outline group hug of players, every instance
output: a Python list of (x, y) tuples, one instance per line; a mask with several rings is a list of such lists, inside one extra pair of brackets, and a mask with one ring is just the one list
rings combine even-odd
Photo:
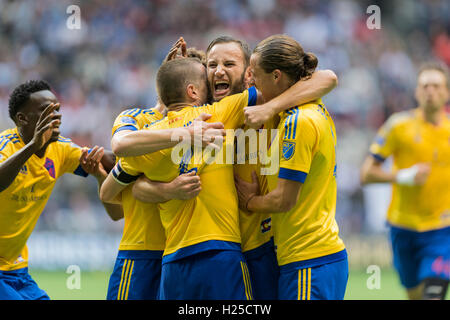
[[(321, 99), (337, 85), (336, 75), (330, 70), (315, 70), (319, 60), (311, 53), (306, 53), (298, 42), (286, 35), (274, 35), (260, 42), (252, 52), (243, 41), (225, 36), (212, 40), (205, 53), (187, 46), (182, 37), (177, 41), (158, 71), (156, 81), (159, 102), (155, 108), (129, 108), (116, 117), (112, 130), (111, 153), (99, 147), (81, 148), (59, 134), (61, 119), (59, 102), (45, 81), (29, 81), (17, 87), (10, 96), (9, 113), (17, 127), (2, 132), (0, 138), (0, 260), (0, 299), (50, 299), (28, 274), (28, 255), (26, 243), (57, 179), (66, 172), (84, 176), (91, 174), (98, 179), (100, 199), (111, 218), (117, 220), (124, 218), (124, 230), (108, 289), (107, 300), (156, 299), (285, 300), (344, 299), (348, 277), (347, 253), (335, 220), (337, 185), (336, 151), (337, 147), (336, 130), (332, 119)], [(399, 152), (395, 140), (405, 144), (407, 130), (396, 129), (403, 138), (390, 138), (391, 132), (406, 121), (413, 121), (412, 128), (425, 124), (423, 105), (411, 112), (387, 121), (371, 148), (372, 155), (363, 168), (363, 182), (394, 182), (394, 192), (407, 192), (410, 197), (426, 188), (427, 177), (433, 175), (433, 162), (424, 160), (429, 156), (436, 160), (440, 175), (450, 176), (450, 125), (442, 107), (439, 111), (439, 141), (432, 127), (420, 138), (433, 144), (433, 152), (418, 151), (416, 156), (421, 158), (396, 163), (393, 173), (382, 171), (381, 161), (393, 154), (395, 162)], [(201, 142), (204, 148), (213, 146), (218, 154), (225, 149), (224, 136), (227, 129), (277, 129), (274, 139), (269, 133), (266, 155), (277, 155), (279, 166), (274, 174), (262, 174), (265, 163), (259, 159), (248, 161), (255, 155), (247, 151), (245, 164), (232, 164), (225, 161), (199, 162), (193, 147), (184, 149), (180, 162), (173, 161), (173, 149), (181, 143)], [(445, 266), (450, 256), (442, 241), (449, 238), (449, 222), (422, 208), (391, 208), (388, 218), (399, 239), (405, 233), (428, 234), (416, 228), (410, 215), (428, 215), (422, 220), (435, 219), (436, 224), (428, 224), (442, 251), (433, 251)], [(437, 270), (433, 259), (428, 267), (421, 263), (421, 271), (414, 274), (415, 282), (406, 284), (402, 277), (404, 262), (395, 263), (404, 285), (409, 289), (430, 281), (444, 286), (449, 277), (444, 268)], [(443, 188), (447, 200), (429, 210), (448, 209), (449, 187), (437, 179), (431, 188)], [(429, 67), (420, 76), (437, 73), (445, 75), (444, 71)], [(398, 259), (413, 259), (394, 247)], [(430, 163), (426, 169), (422, 169), (422, 162)], [(444, 76), (443, 87), (447, 88), (448, 82)], [(393, 180), (381, 180), (384, 174)]]

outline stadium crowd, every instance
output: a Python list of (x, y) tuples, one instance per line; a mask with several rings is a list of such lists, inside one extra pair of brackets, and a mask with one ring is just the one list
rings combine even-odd
[[(338, 201), (336, 217), (343, 234), (371, 231), (370, 226), (366, 224), (363, 195), (359, 180), (359, 168), (377, 128), (394, 112), (415, 106), (414, 91), (417, 68), (424, 61), (436, 57), (450, 65), (450, 4), (446, 1), (417, 0), (413, 2), (405, 0), (380, 2), (381, 14), (381, 30), (369, 30), (366, 25), (368, 1), (260, 0), (195, 1), (169, 0), (140, 1), (136, 0), (88, 1), (10, 1), (0, 0), (0, 105), (0, 130), (13, 126), (7, 111), (9, 93), (16, 85), (29, 79), (43, 78), (52, 85), (62, 104), (62, 135), (70, 138), (80, 145), (101, 145), (109, 148), (111, 129), (115, 117), (129, 106), (153, 106), (156, 102), (155, 79), (156, 71), (173, 43), (179, 36), (183, 36), (190, 45), (204, 50), (212, 38), (225, 33), (246, 40), (252, 48), (262, 39), (273, 34), (286, 33), (298, 40), (305, 49), (317, 55), (320, 69), (333, 69), (339, 77), (339, 86), (323, 99), (335, 121), (338, 137)], [(79, 180), (62, 178), (37, 225), (38, 230), (112, 231), (120, 233), (122, 225), (110, 221), (96, 195), (96, 181)], [(71, 13), (66, 13), (67, 6), (77, 4), (81, 10), (81, 29), (70, 30), (65, 24)]]

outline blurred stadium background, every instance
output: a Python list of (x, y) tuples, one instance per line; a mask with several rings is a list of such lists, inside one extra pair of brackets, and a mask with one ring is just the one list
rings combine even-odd
[[(110, 132), (114, 118), (128, 106), (152, 106), (156, 103), (155, 80), (156, 71), (174, 41), (183, 35), (189, 46), (205, 49), (210, 41), (219, 35), (227, 34), (246, 40), (252, 48), (262, 39), (273, 34), (286, 33), (298, 40), (307, 51), (312, 51), (318, 56), (320, 69), (333, 69), (339, 77), (339, 87), (323, 99), (335, 120), (338, 136), (338, 203), (336, 216), (342, 237), (348, 248), (351, 271), (346, 299), (404, 299), (405, 295), (391, 266), (391, 254), (387, 238), (384, 216), (390, 197), (390, 187), (383, 185), (361, 188), (359, 181), (359, 168), (376, 130), (391, 113), (415, 106), (414, 91), (417, 68), (428, 59), (439, 59), (450, 65), (450, 3), (445, 0), (354, 1), (350, 0), (321, 1), (307, 0), (164, 0), (144, 1), (132, 0), (90, 1), (62, 0), (12, 1), (0, 0), (0, 127), (0, 131), (14, 126), (8, 115), (8, 96), (16, 85), (29, 79), (41, 78), (50, 82), (62, 105), (62, 135), (72, 138), (79, 145), (99, 145), (110, 148)], [(92, 178), (85, 179), (65, 176), (58, 183), (29, 241), (31, 274), (53, 299), (104, 299), (109, 275), (114, 263), (124, 223), (110, 221), (98, 199), (96, 181)], [(366, 7), (376, 3), (381, 9), (381, 30), (368, 30)], [(81, 270), (81, 290), (69, 290), (66, 286), (68, 265), (78, 265)], [(68, 5), (78, 5), (81, 10), (81, 30), (71, 30), (66, 27)], [(368, 290), (366, 282), (370, 276), (366, 271), (371, 264), (381, 267), (381, 289)]]

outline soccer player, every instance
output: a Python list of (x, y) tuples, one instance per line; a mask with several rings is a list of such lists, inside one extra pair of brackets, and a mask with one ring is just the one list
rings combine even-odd
[[(179, 176), (172, 181), (167, 183), (155, 182), (148, 184), (154, 188), (152, 193), (153, 197), (151, 203), (145, 203), (137, 200), (133, 195), (131, 185), (125, 188), (121, 193), (120, 202), (123, 208), (125, 223), (122, 237), (116, 262), (110, 279), (107, 296), (107, 300), (158, 300), (161, 271), (162, 254), (165, 247), (165, 239), (164, 230), (161, 223), (157, 203), (164, 202), (171, 199), (189, 199), (195, 197), (200, 191), (200, 179), (193, 171)], [(178, 141), (172, 141), (171, 137), (179, 129), (157, 130), (141, 130), (146, 126), (163, 119), (166, 112), (164, 105), (160, 103), (157, 107), (149, 109), (134, 108), (123, 111), (115, 120), (112, 131), (112, 150), (123, 156), (138, 156), (174, 146)], [(224, 125), (217, 123), (210, 124), (194, 121), (205, 130), (215, 130), (222, 137), (221, 129)], [(194, 141), (194, 128), (189, 126), (189, 132)], [(206, 115), (201, 115), (198, 120), (207, 119)]]
[[(361, 170), (361, 183), (392, 183), (392, 199), (387, 215), (387, 220), (390, 227), (390, 237), (393, 253), (393, 263), (399, 275), (402, 285), (406, 288), (409, 299), (444, 299), (450, 277), (450, 120), (445, 111), (445, 105), (449, 98), (448, 72), (446, 68), (437, 64), (426, 64), (419, 70), (415, 95), (419, 106), (414, 109), (393, 114), (379, 130), (375, 140), (370, 147), (370, 154), (365, 160)], [(392, 156), (393, 160), (393, 169), (389, 172), (382, 167), (384, 160)]]
[[(261, 195), (257, 181), (250, 183), (236, 177), (236, 183), (241, 207), (249, 212), (262, 213), (272, 213), (272, 223), (278, 263), (280, 267), (278, 294), (280, 300), (343, 299), (348, 277), (348, 262), (344, 244), (338, 235), (338, 228), (335, 218), (336, 194), (336, 138), (334, 124), (323, 103), (319, 100), (296, 106), (280, 114), (278, 128), (278, 143), (271, 143), (269, 153), (279, 152), (281, 156), (278, 174), (268, 176), (269, 193)], [(254, 50), (250, 60), (251, 71), (256, 86), (261, 92), (266, 102), (284, 92), (299, 80), (306, 79), (312, 75), (318, 63), (317, 59), (312, 53), (305, 53), (300, 45), (293, 39), (284, 35), (275, 35), (260, 42)]]
[[(273, 245), (270, 214), (252, 215), (240, 209), (240, 226), (242, 250), (246, 259), (253, 288), (252, 292), (255, 299), (276, 299), (276, 295), (278, 283), (278, 270)], [(251, 77), (249, 70), (250, 51), (246, 42), (227, 36), (222, 36), (213, 40), (208, 46), (206, 64), (207, 68), (209, 89), (215, 102), (219, 101), (223, 98), (233, 94), (239, 93), (248, 88)], [(315, 73), (312, 79), (296, 84), (298, 88), (296, 92), (291, 92), (291, 97), (296, 95), (296, 100), (304, 102), (318, 98), (333, 89), (336, 84), (336, 78), (333, 72), (327, 71), (322, 71)], [(259, 172), (258, 165), (246, 164), (235, 165), (234, 169), (240, 176), (251, 181), (251, 175), (253, 171)], [(150, 184), (146, 184), (141, 177), (136, 183), (135, 196), (144, 201), (152, 200), (147, 198), (150, 193), (140, 192), (138, 188), (150, 188)], [(274, 104), (266, 109), (290, 105), (274, 98)], [(266, 185), (264, 176), (257, 175), (261, 185)]]
[[(0, 299), (26, 300), (31, 299), (50, 299), (44, 290), (40, 289), (28, 273), (28, 252), (26, 243), (49, 197), (57, 179), (65, 173), (72, 173), (82, 176), (87, 176), (89, 172), (96, 177), (100, 186), (106, 176), (106, 172), (101, 161), (104, 153), (103, 148), (94, 147), (87, 156), (88, 150), (79, 147), (72, 143), (70, 139), (64, 138), (59, 135), (59, 128), (62, 116), (58, 113), (60, 105), (47, 82), (33, 80), (17, 86), (9, 98), (9, 113), (11, 118), (15, 123), (17, 127), (3, 131), (0, 135), (0, 201), (2, 205), (0, 212)], [(105, 208), (114, 208), (118, 211), (108, 211), (112, 216), (120, 215), (120, 210), (117, 206), (105, 205)], [(115, 162), (110, 159), (110, 168)]]

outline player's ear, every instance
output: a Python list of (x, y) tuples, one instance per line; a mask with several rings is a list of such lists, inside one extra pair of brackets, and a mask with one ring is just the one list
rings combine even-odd
[(248, 66), (245, 71), (244, 74), (244, 79), (246, 87), (247, 88), (254, 86), (254, 82), (253, 77), (252, 75), (250, 66)]
[(16, 113), (15, 118), (15, 122), (17, 126), (26, 126), (29, 122), (29, 120), (26, 114), (20, 111)]
[(190, 84), (187, 85), (186, 90), (187, 97), (191, 100), (194, 100), (198, 99), (198, 88), (196, 88), (195, 84), (190, 83)]
[(276, 82), (278, 82), (281, 78), (281, 71), (278, 69), (276, 69), (272, 71), (273, 80)]

